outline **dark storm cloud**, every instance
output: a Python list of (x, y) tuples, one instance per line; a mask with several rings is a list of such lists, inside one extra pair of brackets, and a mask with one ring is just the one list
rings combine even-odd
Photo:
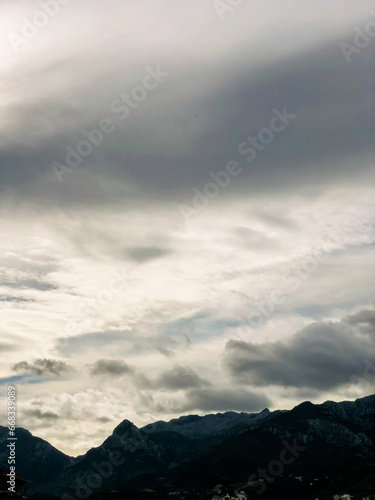
[[(40, 202), (56, 200), (63, 204), (81, 203), (94, 204), (112, 202), (126, 198), (125, 205), (138, 198), (141, 193), (149, 200), (170, 198), (185, 202), (194, 187), (201, 188), (209, 179), (208, 172), (222, 170), (229, 159), (237, 159), (244, 166), (241, 178), (231, 189), (245, 190), (292, 188), (308, 181), (329, 182), (348, 173), (352, 166), (345, 158), (373, 152), (372, 133), (374, 106), (372, 68), (373, 43), (349, 66), (337, 45), (349, 34), (344, 32), (340, 37), (304, 53), (253, 67), (247, 66), (240, 72), (237, 65), (227, 60), (221, 62), (221, 76), (216, 66), (208, 68), (198, 65), (185, 68), (173, 62), (168, 70), (172, 76), (125, 122), (120, 122), (114, 132), (106, 138), (107, 143), (95, 150), (74, 173), (66, 174), (64, 183), (60, 184), (48, 164), (65, 158), (65, 146), (75, 146), (82, 135), (79, 128), (74, 130), (64, 122), (64, 112), (58, 117), (56, 129), (46, 137), (40, 136), (38, 148), (32, 149), (9, 145), (3, 148), (4, 162), (0, 164), (0, 181), (3, 188), (25, 196), (40, 197)], [(273, 108), (284, 108), (298, 116), (250, 165), (237, 151), (237, 146), (250, 135), (255, 135), (270, 122)], [(108, 114), (108, 109), (94, 104), (87, 116), (83, 116), (82, 107), (75, 107), (74, 101), (84, 98), (79, 94), (71, 98), (70, 113), (77, 114), (77, 120), (69, 119), (69, 123), (80, 123), (80, 128), (95, 129), (99, 120)], [(207, 90), (195, 101), (198, 112), (184, 107), (184, 92), (193, 84)], [(108, 84), (108, 105), (120, 90)], [(51, 113), (52, 102), (38, 109), (38, 114)], [(125, 191), (118, 184), (118, 180), (138, 188)], [(105, 186), (99, 178), (97, 174), (106, 174)], [(198, 130), (188, 137), (185, 130)], [(85, 100), (91, 92), (85, 89)], [(205, 116), (205, 123), (201, 125), (201, 116)], [(53, 74), (55, 67), (48, 69)]]
[(340, 322), (317, 322), (306, 327), (285, 340), (271, 343), (255, 344), (244, 342), (229, 341), (226, 348), (225, 360), (231, 374), (238, 382), (253, 384), (259, 386), (277, 385), (287, 387), (329, 390), (350, 384), (353, 379), (357, 381), (363, 378), (367, 360), (375, 360), (375, 347), (374, 310), (366, 310), (345, 318)]
[(24, 361), (17, 363), (12, 367), (13, 371), (21, 372), (30, 374), (38, 377), (42, 377), (51, 375), (55, 375), (60, 376), (69, 372), (72, 371), (72, 368), (64, 362), (56, 360), (50, 359), (37, 359), (31, 362)]
[(232, 411), (257, 412), (271, 405), (271, 401), (266, 396), (257, 394), (246, 390), (236, 388), (235, 390), (211, 389), (193, 389), (187, 393), (187, 402), (176, 410), (180, 412), (195, 410), (208, 411), (220, 411), (218, 412)]
[(159, 378), (155, 385), (158, 387), (174, 390), (194, 388), (199, 388), (205, 386), (210, 385), (208, 381), (203, 380), (194, 370), (189, 367), (176, 365), (171, 369), (163, 373)]
[(87, 365), (89, 371), (92, 376), (101, 376), (120, 377), (124, 375), (133, 373), (133, 369), (128, 366), (126, 362), (117, 360), (109, 359), (101, 359), (90, 365)]

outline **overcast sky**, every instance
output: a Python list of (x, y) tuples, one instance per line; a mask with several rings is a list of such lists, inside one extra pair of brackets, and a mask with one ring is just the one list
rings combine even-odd
[[(184, 414), (290, 408), (306, 399), (317, 402), (358, 398), (374, 392), (375, 358), (374, 259), (375, 255), (374, 112), (375, 4), (373, 0), (262, 0), (224, 1), (118, 0), (24, 1), (0, 0), (0, 118), (0, 220), (1, 396), (5, 402), (6, 387), (15, 383), (18, 393), (18, 423), (73, 456), (99, 444), (126, 417), (138, 426)], [(5, 403), (0, 412), (5, 423)]]

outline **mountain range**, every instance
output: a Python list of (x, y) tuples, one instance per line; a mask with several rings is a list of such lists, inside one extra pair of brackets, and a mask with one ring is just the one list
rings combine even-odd
[[(290, 411), (280, 410), (271, 412), (267, 409), (255, 414), (229, 412), (203, 416), (191, 415), (174, 419), (169, 422), (160, 421), (138, 428), (127, 420), (121, 422), (101, 445), (76, 458), (67, 456), (46, 442), (22, 428), (17, 428), (17, 472), (28, 481), (28, 495), (35, 500), (59, 497), (67, 500), (92, 497), (98, 499), (116, 498), (153, 499), (172, 498), (212, 498), (215, 485), (223, 485), (217, 490), (230, 493), (236, 489), (243, 490), (249, 498), (278, 499), (309, 498), (331, 498), (336, 489), (345, 488), (341, 493), (368, 495), (375, 492), (375, 395), (352, 401), (337, 403), (329, 401), (322, 404), (302, 403)], [(6, 441), (8, 429), (0, 426), (0, 462), (6, 462)]]

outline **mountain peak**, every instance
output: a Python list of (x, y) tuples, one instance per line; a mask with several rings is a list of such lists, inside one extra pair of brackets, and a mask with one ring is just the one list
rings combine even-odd
[(127, 432), (134, 431), (132, 430), (137, 430), (137, 427), (130, 421), (126, 419), (125, 419), (114, 429), (113, 434), (121, 435)]
[[(192, 488), (203, 488), (207, 490), (218, 484), (217, 463), (224, 464), (220, 473), (234, 484), (242, 484), (246, 479), (249, 470), (256, 470), (258, 466), (275, 456), (275, 450), (280, 450), (280, 443), (285, 439), (294, 446), (308, 446), (309, 451), (298, 461), (292, 475), (316, 479), (316, 487), (321, 487), (320, 480), (332, 482), (338, 473), (345, 474), (352, 469), (374, 463), (375, 453), (374, 435), (375, 431), (375, 396), (369, 396), (355, 401), (331, 402), (315, 405), (307, 400), (291, 410), (271, 411), (267, 408), (255, 414), (228, 412), (201, 416), (189, 415), (166, 422), (160, 421), (140, 429), (127, 419), (123, 420), (101, 446), (92, 449), (78, 459), (73, 460), (57, 451), (47, 443), (24, 431), (19, 431), (18, 451), (20, 456), (20, 474), (29, 481), (29, 491), (61, 497), (65, 493), (73, 495), (78, 480), (89, 481), (93, 473), (93, 463), (102, 464), (111, 454), (120, 450), (124, 459), (115, 473), (102, 482), (103, 492), (115, 488), (126, 498), (127, 488), (143, 491), (145, 476), (150, 487), (155, 486), (162, 493), (177, 489), (187, 491)], [(8, 432), (7, 427), (0, 427), (0, 443), (6, 443)], [(294, 483), (288, 473), (288, 478), (280, 478), (281, 484), (285, 481)], [(6, 450), (0, 454), (0, 461), (6, 460)], [(240, 464), (234, 468), (230, 464)], [(267, 496), (275, 499), (281, 497)]]
[(304, 415), (309, 415), (313, 412), (317, 412), (318, 410), (318, 406), (309, 401), (306, 401), (301, 403), (292, 409), (290, 413), (301, 416)]

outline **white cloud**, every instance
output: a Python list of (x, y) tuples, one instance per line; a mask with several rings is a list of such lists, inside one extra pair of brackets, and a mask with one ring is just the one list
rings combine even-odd
[[(173, 2), (72, 0), (16, 53), (7, 39), (7, 33), (22, 30), (24, 16), (32, 18), (41, 2), (0, 2), (0, 27), (5, 36), (0, 46), (0, 66), (4, 77), (0, 87), (1, 177), (0, 233), (3, 251), (0, 260), (2, 331), (7, 356), (0, 361), (0, 375), (4, 380), (14, 376), (10, 366), (40, 358), (56, 359), (78, 370), (67, 379), (50, 379), (32, 383), (27, 378), (19, 379), (20, 424), (74, 455), (100, 442), (123, 417), (138, 425), (177, 416), (179, 410), (197, 405), (196, 412), (203, 412), (203, 392), (187, 395), (187, 391), (159, 390), (152, 385), (172, 366), (183, 366), (211, 384), (219, 399), (227, 401), (229, 386), (222, 357), (227, 340), (241, 338), (259, 344), (287, 339), (316, 320), (335, 320), (368, 306), (373, 301), (374, 214), (373, 165), (369, 150), (373, 100), (371, 46), (358, 57), (356, 70), (348, 67), (338, 45), (371, 10), (373, 1), (334, 0), (301, 5), (300, 0), (267, 0), (245, 1), (221, 22), (210, 1)], [(171, 75), (134, 112), (78, 169), (59, 184), (49, 164), (65, 159), (65, 147), (77, 145), (84, 128), (93, 129), (110, 111), (111, 102), (142, 80), (146, 66), (159, 65)], [(238, 155), (237, 145), (269, 123), (273, 108), (286, 106), (299, 118), (250, 165)], [(191, 201), (194, 187), (201, 190), (210, 179), (209, 172), (222, 170), (231, 158), (242, 162), (243, 172), (186, 225), (177, 206)], [(102, 359), (129, 364), (134, 379), (120, 388), (108, 377), (91, 378), (87, 367)], [(282, 285), (284, 299), (258, 329), (246, 324), (247, 318)], [(270, 385), (266, 392), (273, 405), (287, 407), (299, 402), (300, 394)], [(315, 250), (317, 267), (300, 278), (297, 286), (285, 287), (284, 277), (295, 274)], [(237, 387), (239, 396), (232, 400), (241, 406), (249, 393)], [(342, 397), (340, 389), (328, 393), (331, 399)], [(97, 418), (104, 424), (98, 431)]]

